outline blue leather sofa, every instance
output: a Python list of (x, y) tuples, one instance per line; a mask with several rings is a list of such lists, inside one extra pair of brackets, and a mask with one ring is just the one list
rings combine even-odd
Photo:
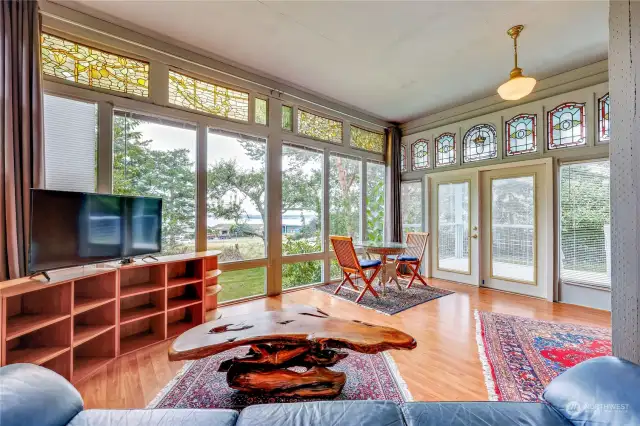
[(566, 425), (571, 426), (640, 425), (640, 366), (614, 357), (603, 357), (587, 361), (563, 373), (549, 384), (544, 392), (545, 403), (475, 402), (416, 402), (399, 405), (386, 401), (333, 401), (308, 403), (256, 405), (246, 408), (239, 414), (231, 410), (189, 410), (185, 409), (157, 410), (83, 410), (83, 401), (74, 387), (60, 376), (47, 369), (28, 364), (16, 364), (0, 368), (0, 425), (5, 426), (146, 426), (150, 425), (175, 426), (236, 426), (258, 425), (262, 426), (345, 425), (423, 426), (428, 425), (466, 426), (511, 425)]

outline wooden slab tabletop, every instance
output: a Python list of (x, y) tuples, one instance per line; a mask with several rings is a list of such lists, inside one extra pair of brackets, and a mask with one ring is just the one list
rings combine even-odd
[(299, 305), (294, 305), (284, 310), (264, 312), (224, 318), (202, 324), (185, 332), (175, 340), (169, 350), (169, 360), (177, 360), (198, 359), (240, 346), (248, 346), (256, 344), (280, 344), (308, 346), (317, 343), (324, 348), (345, 348), (364, 353), (375, 353), (391, 349), (412, 349), (416, 347), (416, 341), (412, 336), (393, 328), (373, 325), (354, 320), (349, 320), (331, 317), (314, 307)]

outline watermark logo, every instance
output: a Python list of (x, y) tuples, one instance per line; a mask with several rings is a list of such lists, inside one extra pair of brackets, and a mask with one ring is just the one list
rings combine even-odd
[(575, 415), (581, 411), (581, 405), (579, 402), (575, 401), (571, 401), (567, 403), (566, 408), (565, 408), (567, 413), (571, 415)]
[(592, 415), (598, 413), (609, 413), (621, 411), (627, 411), (629, 408), (629, 404), (605, 403), (581, 403), (577, 401), (570, 401), (565, 405), (565, 410), (568, 414), (573, 416), (582, 413), (588, 415)]

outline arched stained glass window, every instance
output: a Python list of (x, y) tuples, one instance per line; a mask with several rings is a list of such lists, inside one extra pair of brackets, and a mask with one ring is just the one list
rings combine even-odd
[(417, 139), (411, 146), (412, 170), (416, 170), (429, 168), (429, 154), (428, 150), (429, 146), (429, 142), (425, 139)]
[(401, 145), (400, 153), (401, 161), (401, 171), (406, 173), (407, 169), (406, 153), (406, 149), (405, 145)]
[(586, 145), (586, 131), (585, 104), (569, 102), (560, 105), (548, 112), (547, 122), (548, 128), (548, 149), (554, 149), (566, 147)]
[(455, 164), (456, 160), (456, 148), (455, 133), (451, 133), (445, 132), (435, 138), (436, 158), (436, 167), (448, 165)]
[(598, 140), (601, 142), (606, 142), (610, 140), (610, 127), (609, 114), (610, 102), (609, 93), (608, 93), (598, 100), (598, 130), (599, 128)]
[(496, 128), (490, 124), (480, 124), (474, 126), (467, 131), (463, 140), (463, 162), (465, 163), (496, 158), (497, 156), (497, 135)]
[(520, 114), (505, 122), (505, 131), (506, 147), (505, 151), (507, 156), (512, 156), (536, 151), (536, 114)]

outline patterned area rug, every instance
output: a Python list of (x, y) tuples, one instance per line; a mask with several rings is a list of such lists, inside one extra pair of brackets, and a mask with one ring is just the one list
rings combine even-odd
[[(182, 370), (154, 399), (147, 408), (222, 408), (239, 410), (250, 405), (272, 403), (301, 402), (315, 400), (309, 399), (282, 397), (272, 397), (261, 395), (251, 395), (238, 392), (228, 387), (226, 381), (226, 373), (217, 372), (220, 363), (228, 358), (245, 356), (248, 348), (237, 348), (221, 354), (214, 355), (200, 360), (188, 362)], [(335, 371), (341, 371), (347, 373), (347, 380), (341, 395), (335, 400), (388, 400), (400, 403), (413, 400), (403, 381), (391, 356), (385, 352), (372, 355), (362, 354), (346, 350), (350, 354), (331, 369)], [(303, 372), (304, 369), (293, 368), (297, 371)]]
[[(374, 289), (379, 293), (379, 298), (374, 297), (369, 291), (358, 304), (388, 315), (393, 315), (423, 303), (454, 293), (453, 291), (446, 290), (434, 287), (427, 287), (416, 281), (410, 289), (406, 289), (408, 281), (400, 279), (402, 290), (398, 290), (397, 286), (393, 283), (387, 284), (386, 295), (382, 296), (381, 291), (378, 285), (374, 285)], [(344, 289), (344, 285), (338, 295), (333, 295), (342, 299), (354, 302), (358, 294), (352, 291)], [(332, 295), (339, 283), (335, 283), (317, 287), (313, 289), (328, 293)], [(362, 288), (363, 283), (360, 281), (355, 284)]]
[(540, 401), (545, 386), (555, 377), (569, 368), (583, 361), (597, 357), (611, 355), (611, 329), (590, 327), (580, 325), (543, 321), (508, 315), (476, 311), (476, 334), (479, 353), (483, 368), (490, 401), (512, 401), (535, 402)]

